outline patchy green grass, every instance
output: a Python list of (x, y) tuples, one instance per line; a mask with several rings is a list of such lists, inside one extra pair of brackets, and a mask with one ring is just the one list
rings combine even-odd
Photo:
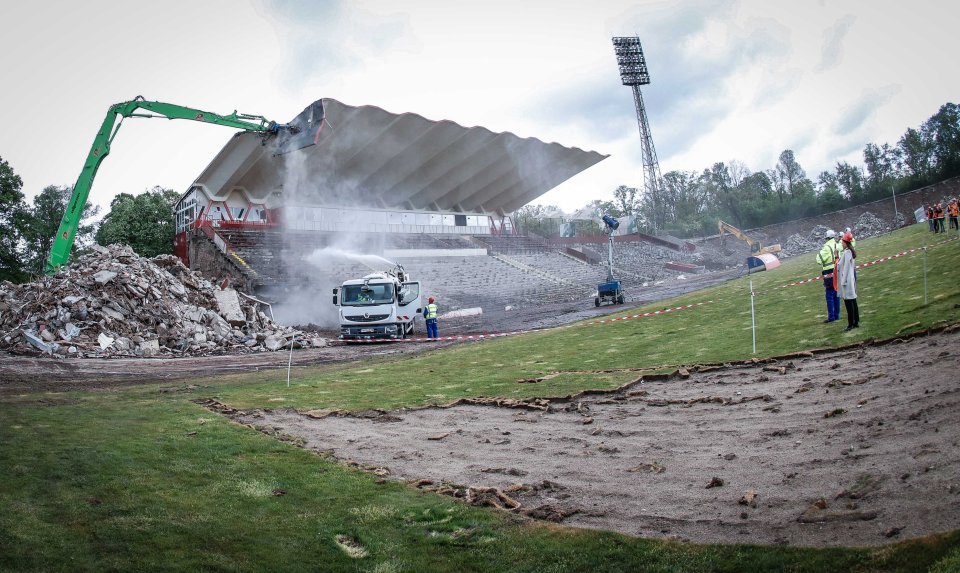
[[(665, 307), (712, 299), (701, 308), (605, 325), (587, 325), (458, 346), (409, 358), (296, 370), (289, 390), (282, 371), (200, 380), (173, 393), (150, 385), (108, 392), (21, 395), (0, 401), (0, 570), (467, 571), (953, 571), (959, 561), (960, 531), (874, 548), (809, 548), (697, 545), (638, 539), (614, 533), (572, 529), (522, 520), (506, 513), (469, 507), (454, 500), (391, 482), (377, 484), (375, 476), (345, 467), (217, 416), (189, 401), (212, 396), (237, 407), (386, 408), (448, 402), (464, 396), (493, 395), (511, 397), (562, 395), (588, 388), (612, 388), (638, 377), (638, 369), (663, 369), (674, 365), (747, 359), (752, 356), (748, 280), (757, 288), (758, 356), (885, 337), (958, 320), (960, 273), (955, 262), (960, 240), (929, 250), (928, 303), (923, 302), (922, 255), (910, 255), (860, 271), (862, 328), (847, 335), (836, 324), (822, 325), (825, 304), (819, 282), (781, 289), (776, 287), (816, 273), (807, 256), (772, 271), (662, 303)], [(860, 260), (865, 261), (918, 245), (933, 238), (917, 226), (880, 239), (861, 241)]]

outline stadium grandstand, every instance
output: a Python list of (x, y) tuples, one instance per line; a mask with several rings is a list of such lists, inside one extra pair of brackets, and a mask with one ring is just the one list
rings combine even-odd
[[(588, 300), (598, 281), (604, 277), (605, 247), (574, 236), (552, 241), (519, 233), (511, 213), (606, 157), (599, 153), (447, 121), (433, 121), (412, 113), (395, 114), (373, 106), (351, 106), (332, 99), (321, 99), (308, 106), (291, 124), (298, 126), (309, 147), (288, 153), (277, 144), (248, 131), (235, 134), (176, 203), (176, 254), (189, 266), (217, 279), (227, 277), (240, 288), (276, 302), (308, 290), (325, 302), (333, 285), (387, 267), (386, 261), (399, 262), (424, 284), (425, 292), (440, 296), (446, 309), (507, 306), (526, 300)], [(623, 264), (618, 267), (626, 284), (640, 284), (664, 274), (662, 265), (649, 266), (650, 249), (655, 249), (654, 258), (683, 258), (683, 251), (670, 244), (657, 245), (630, 237), (620, 243)]]

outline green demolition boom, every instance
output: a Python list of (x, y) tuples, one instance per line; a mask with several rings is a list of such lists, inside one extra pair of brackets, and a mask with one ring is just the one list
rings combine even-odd
[[(241, 129), (263, 134), (264, 138), (283, 132), (296, 133), (299, 129), (289, 125), (281, 125), (260, 116), (232, 113), (228, 115), (221, 115), (178, 105), (154, 101), (146, 101), (141, 95), (133, 100), (111, 106), (94, 141), (65, 211), (45, 266), (46, 274), (53, 274), (68, 261), (79, 225), (82, 213), (99, 166), (110, 151), (110, 146), (124, 118), (138, 117), (192, 120)], [(140, 109), (151, 113), (137, 113)], [(117, 123), (118, 115), (122, 120)]]

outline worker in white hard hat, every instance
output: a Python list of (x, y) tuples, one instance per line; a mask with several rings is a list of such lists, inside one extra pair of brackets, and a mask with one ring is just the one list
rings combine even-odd
[(835, 266), (838, 256), (838, 250), (836, 246), (836, 232), (832, 230), (828, 230), (824, 235), (825, 242), (817, 255), (817, 262), (822, 274), (822, 279), (825, 291), (825, 296), (827, 307), (828, 315), (824, 323), (829, 323), (840, 319), (840, 303), (833, 281)]

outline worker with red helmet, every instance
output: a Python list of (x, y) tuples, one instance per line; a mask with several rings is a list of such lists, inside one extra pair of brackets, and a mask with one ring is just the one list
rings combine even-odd
[(438, 308), (433, 297), (428, 297), (428, 304), (425, 308), (424, 315), (427, 331), (427, 337), (433, 339), (438, 338), (437, 313)]
[(852, 233), (847, 232), (842, 235), (843, 250), (840, 255), (835, 276), (836, 287), (840, 298), (844, 301), (847, 316), (848, 324), (846, 332), (859, 327), (859, 310), (857, 301), (855, 264), (856, 252), (852, 245), (853, 239)]

